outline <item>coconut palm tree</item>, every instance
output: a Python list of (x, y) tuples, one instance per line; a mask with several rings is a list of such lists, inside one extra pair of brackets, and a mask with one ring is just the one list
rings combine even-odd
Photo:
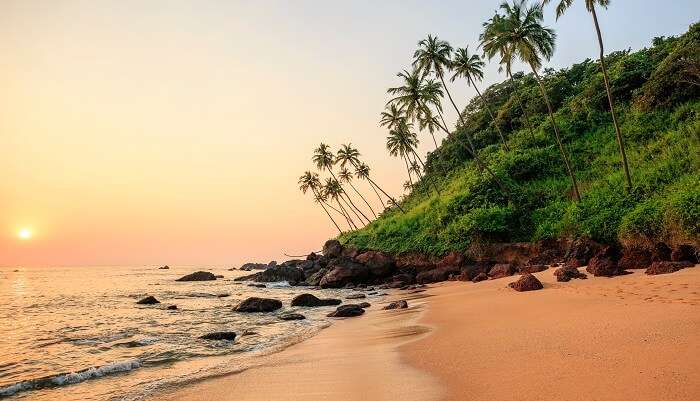
[(357, 189), (352, 182), (353, 178), (353, 174), (346, 168), (342, 167), (338, 175), (340, 183), (346, 183), (350, 185), (355, 192), (365, 203), (369, 208), (376, 219), (377, 215), (371, 206), (364, 197)]
[[(586, 9), (591, 13), (594, 25), (596, 30), (599, 47), (599, 59), (603, 76), (609, 104), (610, 111), (616, 133), (617, 141), (626, 180), (627, 191), (629, 192), (632, 187), (632, 182), (630, 176), (623, 139), (614, 107), (614, 101), (610, 86), (604, 54), (604, 48), (602, 35), (597, 16), (596, 9), (596, 4), (604, 9), (608, 7), (610, 0), (585, 0)], [(556, 15), (557, 19), (573, 4), (573, 0), (559, 0), (556, 10)], [(541, 4), (545, 5), (552, 0), (543, 0)]]
[(346, 209), (343, 205), (343, 202), (347, 202), (342, 198), (342, 189), (340, 185), (337, 180), (331, 178), (327, 178), (323, 186), (323, 190), (322, 192), (324, 196), (328, 197), (336, 202), (347, 221), (351, 229), (357, 229), (358, 227), (354, 222)]
[(451, 82), (454, 82), (456, 78), (461, 77), (466, 78), (469, 86), (473, 86), (488, 112), (499, 135), (505, 150), (508, 151), (509, 149), (505, 141), (504, 136), (489, 104), (479, 90), (475, 82), (483, 80), (483, 71), (484, 63), (478, 55), (469, 53), (468, 46), (464, 48), (458, 48), (455, 52), (454, 58), (452, 61), (452, 67), (454, 74), (451, 78)]
[(486, 54), (491, 58), (497, 54), (501, 55), (502, 60), (507, 60), (509, 69), (511, 60), (516, 57), (526, 64), (530, 66), (537, 81), (542, 95), (545, 100), (557, 143), (571, 181), (576, 201), (580, 201), (580, 195), (577, 182), (570, 163), (568, 155), (563, 146), (554, 115), (552, 106), (541, 78), (538, 72), (542, 65), (542, 58), (549, 60), (554, 52), (556, 34), (551, 29), (542, 25), (543, 16), (542, 7), (538, 4), (528, 7), (525, 0), (513, 0), (513, 3), (503, 2), (500, 7), (504, 11), (503, 15), (498, 14), (487, 23), (482, 39), (482, 45)]
[(390, 130), (386, 146), (391, 156), (400, 157), (405, 161), (409, 181), (413, 184), (408, 159), (408, 155), (412, 153), (418, 143), (416, 134), (409, 129), (402, 129), (402, 127), (398, 127), (395, 129)]
[(355, 169), (355, 176), (357, 179), (366, 180), (369, 182), (371, 188), (372, 188), (379, 200), (380, 204), (384, 207), (384, 202), (379, 193), (371, 181), (369, 181), (370, 169), (368, 165), (361, 163)]
[[(335, 158), (328, 145), (322, 143), (314, 150), (314, 154), (312, 160), (316, 165), (319, 170), (326, 169), (337, 183), (338, 180), (334, 173), (332, 168), (335, 163)], [(350, 204), (350, 208), (355, 214), (359, 213), (369, 224), (370, 221), (355, 204), (341, 185), (340, 189), (342, 194)], [(358, 216), (361, 221), (362, 219)]]
[(417, 178), (417, 179), (421, 179), (422, 178), (421, 169), (421, 165), (419, 165), (418, 161), (414, 159), (414, 160), (411, 161), (409, 169)]
[(313, 173), (307, 170), (298, 180), (299, 187), (303, 194), (306, 194), (309, 189), (311, 190), (314, 196), (315, 201), (320, 205), (338, 230), (341, 235), (342, 231), (336, 222), (333, 218), (324, 204), (325, 200), (322, 195), (318, 193), (318, 189), (319, 189), (321, 185), (319, 177), (317, 173)]

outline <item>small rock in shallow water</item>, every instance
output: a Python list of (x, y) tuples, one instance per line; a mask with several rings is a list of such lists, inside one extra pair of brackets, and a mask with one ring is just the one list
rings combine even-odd
[(305, 316), (301, 314), (295, 313), (289, 313), (287, 314), (281, 315), (278, 317), (282, 320), (288, 321), (291, 320), (301, 320), (305, 319)]
[(342, 305), (337, 308), (336, 311), (332, 312), (327, 315), (329, 317), (352, 317), (361, 315), (366, 311), (358, 305), (354, 304), (345, 304), (347, 305)]
[(236, 306), (234, 310), (238, 312), (252, 313), (257, 312), (270, 312), (278, 309), (282, 307), (282, 302), (278, 300), (274, 299), (254, 297), (250, 297), (245, 300)]
[(223, 298), (228, 297), (231, 295), (228, 293), (223, 293), (215, 295), (219, 298)]
[(363, 302), (357, 305), (363, 309), (367, 309), (365, 308), (371, 307), (371, 304), (367, 302)]
[(402, 309), (408, 308), (408, 304), (407, 301), (403, 300), (399, 300), (391, 303), (382, 308), (383, 310)]
[(154, 297), (152, 296), (148, 296), (136, 302), (138, 304), (150, 305), (154, 304), (158, 304), (161, 302)]
[(338, 299), (320, 299), (315, 296), (311, 294), (305, 293), (307, 294), (301, 294), (295, 297), (291, 302), (291, 306), (319, 307), (320, 306), (332, 306), (339, 305), (342, 301)]
[(175, 281), (209, 281), (216, 280), (217, 277), (212, 273), (203, 271), (199, 271), (187, 275), (180, 278)]
[(346, 297), (346, 299), (361, 299), (366, 298), (366, 295), (361, 293), (357, 293), (359, 294), (351, 294)]
[(199, 337), (200, 339), (211, 340), (221, 340), (234, 341), (236, 336), (236, 332), (213, 332)]
[(252, 283), (247, 285), (250, 287), (262, 288), (266, 288), (266, 285), (261, 283)]
[(171, 310), (176, 310), (179, 308), (175, 305), (170, 305), (166, 307), (168, 308), (166, 309)]

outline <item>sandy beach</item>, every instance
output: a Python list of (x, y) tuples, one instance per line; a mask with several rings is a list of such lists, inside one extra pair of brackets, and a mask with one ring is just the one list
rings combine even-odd
[(450, 282), (433, 285), (425, 293), (413, 294), (399, 291), (393, 298), (409, 299), (410, 309), (384, 312), (379, 304), (373, 305), (364, 316), (340, 321), (312, 338), (266, 358), (260, 366), (241, 373), (197, 383), (158, 398), (162, 400), (572, 400), (700, 400), (700, 268), (696, 267), (670, 274), (646, 277), (640, 269), (627, 276), (555, 282), (552, 269), (535, 274), (544, 284), (544, 290), (518, 293), (506, 287), (515, 277), (477, 283)]

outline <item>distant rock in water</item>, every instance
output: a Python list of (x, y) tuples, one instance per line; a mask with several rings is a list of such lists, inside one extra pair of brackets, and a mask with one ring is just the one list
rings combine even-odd
[(216, 295), (218, 299), (219, 298), (223, 298), (228, 297), (231, 295), (228, 293), (221, 293)]
[(236, 333), (234, 332), (213, 332), (199, 337), (200, 339), (211, 340), (221, 340), (234, 341), (236, 337)]
[(234, 281), (245, 281), (268, 282), (277, 282), (286, 281), (291, 283), (294, 282), (299, 282), (304, 280), (304, 275), (303, 271), (295, 267), (285, 266), (274, 266), (276, 267), (271, 267), (263, 271), (242, 277), (235, 278)]
[(539, 290), (543, 288), (542, 284), (536, 277), (529, 273), (526, 273), (520, 277), (517, 281), (509, 284), (509, 288), (510, 287), (519, 292), (530, 291), (535, 290)]
[(299, 295), (292, 299), (291, 306), (317, 307), (324, 306), (333, 306), (341, 304), (342, 301), (338, 299), (320, 299), (315, 296), (307, 293)]
[(286, 314), (280, 315), (279, 318), (286, 321), (293, 320), (302, 320), (306, 319), (304, 315), (296, 313), (288, 313)]
[(405, 309), (409, 307), (407, 301), (403, 300), (399, 300), (391, 303), (382, 308), (384, 310), (401, 309)]
[(198, 271), (193, 273), (189, 274), (178, 279), (175, 281), (211, 281), (216, 280), (216, 277), (212, 272)]
[(160, 302), (155, 297), (151, 296), (148, 296), (136, 302), (137, 304), (150, 305), (155, 304), (159, 304)]
[(164, 265), (166, 266), (159, 267), (158, 269), (165, 270), (170, 269), (168, 265)]
[(346, 297), (346, 299), (361, 299), (366, 298), (366, 295), (362, 293), (358, 293), (354, 294), (351, 294)]
[(371, 304), (367, 302), (363, 302), (357, 305), (363, 309), (367, 309), (365, 308), (371, 307)]
[(268, 268), (268, 264), (260, 263), (245, 263), (238, 269), (243, 271), (260, 270), (264, 270)]
[(266, 285), (261, 283), (251, 283), (247, 285), (250, 287), (262, 288), (266, 288)]
[(329, 317), (350, 317), (359, 316), (364, 314), (365, 310), (358, 305), (354, 304), (348, 304), (346, 305), (342, 305), (337, 308), (336, 311), (332, 312), (327, 315)]
[(275, 299), (254, 297), (250, 297), (243, 301), (235, 307), (234, 311), (241, 312), (249, 313), (262, 312), (270, 312), (278, 309), (282, 307), (282, 302)]
[(170, 305), (166, 307), (168, 308), (166, 309), (171, 310), (176, 310), (179, 308), (175, 305)]

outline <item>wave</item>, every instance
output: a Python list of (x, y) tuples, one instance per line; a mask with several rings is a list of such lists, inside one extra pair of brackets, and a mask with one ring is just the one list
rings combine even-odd
[(124, 372), (136, 369), (141, 367), (141, 362), (137, 359), (133, 359), (125, 361), (116, 362), (96, 367), (92, 367), (74, 372), (66, 373), (15, 383), (4, 387), (0, 387), (0, 397), (4, 397), (11, 396), (19, 392), (49, 388), (79, 383), (91, 379), (102, 377), (111, 374)]

